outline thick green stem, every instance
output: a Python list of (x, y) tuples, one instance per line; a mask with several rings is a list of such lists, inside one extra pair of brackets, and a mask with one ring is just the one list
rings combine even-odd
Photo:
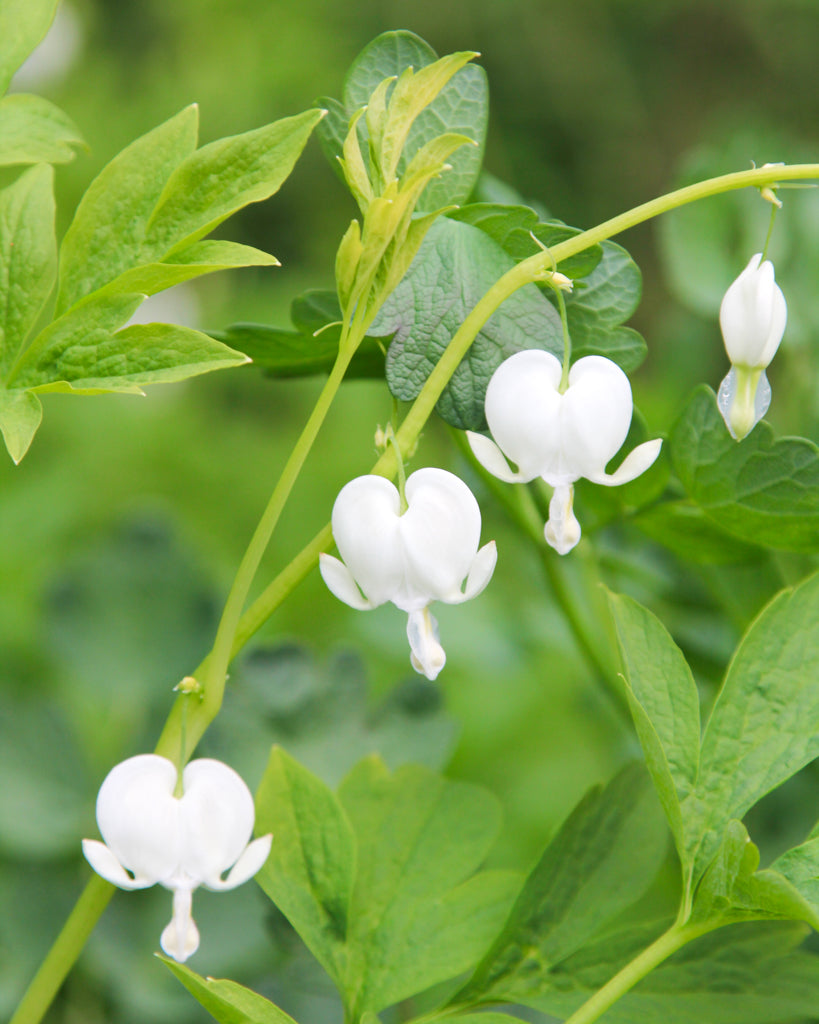
[(89, 937), (114, 892), (114, 886), (95, 875), (86, 886), (59, 935), (32, 981), (9, 1024), (38, 1024), (48, 1009), (63, 981)]
[(567, 1019), (563, 1024), (591, 1024), (596, 1021), (615, 1003), (656, 967), (689, 942), (713, 929), (715, 925), (705, 926), (682, 925), (676, 923), (633, 960), (629, 963)]

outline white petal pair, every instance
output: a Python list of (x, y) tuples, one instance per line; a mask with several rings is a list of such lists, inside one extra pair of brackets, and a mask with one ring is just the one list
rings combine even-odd
[(719, 317), (726, 351), (733, 366), (721, 383), (718, 395), (718, 405), (730, 432), (738, 440), (745, 436), (762, 417), (769, 407), (771, 394), (765, 371), (773, 358), (783, 337), (787, 319), (787, 305), (781, 289), (776, 285), (773, 265), (756, 253), (742, 272), (728, 288), (721, 304)]
[[(114, 767), (103, 782), (98, 795), (96, 810), (98, 826), (105, 842), (83, 839), (83, 852), (94, 870), (113, 884), (126, 889), (144, 888), (158, 883), (174, 892), (172, 920), (162, 933), (161, 946), (166, 953), (182, 963), (198, 948), (199, 934), (191, 915), (191, 892), (200, 885), (215, 890), (231, 889), (250, 879), (262, 867), (271, 849), (271, 834), (250, 842), (255, 817), (253, 799), (241, 777), (224, 763), (210, 759), (191, 761), (182, 773), (182, 796), (176, 796), (177, 768), (171, 761), (155, 754), (134, 756)], [(221, 875), (230, 868), (226, 879)]]
[[(494, 441), (477, 433), (467, 432), (472, 451), (487, 470), (506, 482), (527, 482), (539, 476), (555, 489), (545, 530), (546, 541), (562, 555), (570, 551), (580, 539), (580, 527), (573, 512), (573, 482), (582, 477), (610, 487), (625, 483), (642, 474), (655, 460), (662, 444), (659, 439), (644, 443), (633, 450), (614, 473), (606, 473), (606, 465), (619, 450), (628, 433), (633, 411), (631, 389), (625, 373), (612, 361), (598, 355), (581, 358), (570, 369), (566, 391), (560, 392), (562, 365), (554, 355), (540, 350), (525, 350), (504, 361), (493, 376), (487, 389), (485, 413)], [(510, 468), (507, 458), (517, 465), (517, 470)]]
[(416, 471), (407, 480), (405, 490), (407, 508), (402, 513), (400, 493), (392, 483), (381, 476), (369, 475), (351, 480), (338, 494), (332, 513), (333, 535), (342, 560), (322, 553), (319, 568), (328, 588), (341, 600), (357, 609), (372, 609), (388, 601), (409, 614), (408, 631), (413, 668), (434, 680), (446, 661), (439, 639), (436, 621), (427, 608), (430, 602), (460, 603), (479, 594), (491, 579), (497, 556), (494, 541), (479, 549), (481, 519), (478, 504), (468, 487), (455, 475), (440, 469), (428, 468)]

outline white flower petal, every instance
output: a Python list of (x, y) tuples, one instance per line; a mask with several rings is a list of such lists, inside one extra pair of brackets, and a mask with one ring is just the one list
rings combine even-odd
[(338, 559), (326, 553), (321, 553), (319, 557), (319, 567), (321, 575), (326, 585), (333, 595), (346, 604), (358, 610), (368, 610), (376, 606), (362, 595), (350, 571), (345, 564)]
[(775, 282), (774, 268), (770, 261), (761, 261), (761, 254), (755, 254), (744, 269), (727, 290), (721, 304), (719, 318), (726, 350), (732, 364), (756, 368), (765, 368), (773, 358), (784, 333), (787, 317), (787, 309), (784, 296)]
[(160, 940), (161, 947), (166, 954), (179, 962), (185, 962), (198, 948), (200, 939), (198, 930), (191, 916), (192, 893), (189, 888), (180, 887), (174, 891), (173, 902), (173, 918), (163, 931)]
[(213, 890), (225, 890), (237, 887), (252, 878), (263, 866), (269, 855), (273, 837), (271, 833), (251, 841), (230, 871), (226, 879), (217, 877), (206, 880), (206, 887)]
[(97, 822), (104, 840), (120, 864), (141, 879), (164, 882), (174, 876), (180, 861), (179, 804), (173, 795), (177, 779), (177, 768), (167, 759), (151, 753), (130, 758), (114, 767), (104, 781), (99, 791), (96, 808)]
[(628, 482), (639, 476), (652, 465), (658, 456), (662, 445), (662, 439), (655, 439), (638, 445), (623, 461), (616, 471), (610, 474), (603, 473), (588, 477), (593, 482), (609, 486), (617, 486)]
[(83, 839), (82, 844), (83, 853), (89, 863), (96, 873), (118, 887), (129, 890), (145, 888), (155, 884), (155, 879), (146, 879), (132, 878), (124, 869), (114, 854), (105, 844), (95, 840)]
[(505, 457), (496, 443), (484, 435), (470, 431), (466, 431), (466, 436), (474, 455), (481, 465), (496, 478), (508, 483), (527, 482), (533, 478), (522, 473), (511, 470)]
[(549, 478), (563, 473), (559, 420), (563, 397), (558, 390), (562, 374), (562, 364), (552, 353), (533, 349), (517, 353), (503, 362), (493, 374), (486, 392), (485, 411), (488, 424), (495, 441), (505, 456), (517, 465), (521, 478), (530, 480), (537, 476)]
[(388, 601), (401, 587), (404, 576), (403, 559), (399, 541), (400, 499), (397, 489), (389, 480), (377, 475), (365, 475), (348, 482), (339, 493), (334, 504), (332, 515), (333, 534), (340, 555), (351, 575), (373, 607)]
[(564, 395), (560, 421), (562, 450), (568, 477), (573, 480), (582, 476), (590, 479), (604, 471), (606, 465), (621, 447), (627, 435), (631, 421), (633, 405), (630, 385), (626, 374), (612, 360), (599, 356), (589, 356), (580, 359), (572, 366), (569, 376), (569, 387)]
[(550, 503), (549, 512), (549, 518), (544, 527), (544, 535), (549, 545), (556, 550), (558, 554), (564, 555), (574, 548), (581, 538), (581, 530), (580, 525), (573, 512), (573, 501), (574, 493), (573, 486), (569, 484), (556, 487)]
[(411, 663), (414, 669), (431, 680), (435, 679), (445, 665), (446, 655), (439, 641), (438, 623), (426, 607), (422, 610), (410, 612), (408, 618), (407, 633), (411, 650)]
[(405, 556), (405, 576), (402, 590), (391, 598), (398, 607), (408, 612), (420, 610), (433, 599), (447, 600), (458, 595), (475, 557), (480, 539), (481, 519), (479, 506), (468, 486), (454, 474), (435, 468), (417, 470), (408, 479), (406, 485), (407, 510), (400, 520), (400, 537)]
[(248, 787), (237, 773), (224, 763), (213, 759), (199, 759), (189, 763), (183, 771), (183, 795), (180, 801), (180, 824), (182, 835), (182, 869), (195, 885), (218, 876), (236, 862), (245, 848), (252, 833), (255, 815), (253, 799)]
[(493, 574), (497, 561), (497, 547), (495, 541), (491, 541), (482, 547), (476, 555), (471, 566), (463, 592), (459, 594), (457, 599), (449, 598), (446, 603), (459, 603), (478, 596), (488, 584)]

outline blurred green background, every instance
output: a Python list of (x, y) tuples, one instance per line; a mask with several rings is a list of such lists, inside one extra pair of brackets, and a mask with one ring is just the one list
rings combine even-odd
[[(814, 0), (597, 0), (481, 0), (331, 3), (320, 0), (74, 0), (17, 86), (47, 95), (75, 118), (91, 149), (58, 172), (62, 231), (90, 179), (121, 147), (192, 101), (200, 103), (203, 143), (304, 110), (319, 95), (339, 95), (346, 67), (369, 39), (390, 28), (413, 29), (441, 53), (476, 48), (489, 75), (491, 111), (485, 166), (525, 198), (583, 228), (693, 178), (777, 160), (817, 160), (819, 9)], [(79, 838), (96, 835), (93, 806), (98, 785), (114, 762), (153, 746), (176, 683), (206, 653), (231, 575), (321, 382), (275, 382), (251, 367), (151, 391), (147, 398), (47, 396), (45, 422), (20, 467), (0, 459), (0, 969), (0, 1018), (10, 1012), (90, 872), (79, 856)], [(224, 713), (199, 750), (232, 762), (255, 787), (274, 739), (334, 783), (357, 757), (376, 747), (393, 763), (416, 759), (488, 786), (503, 800), (507, 822), (496, 863), (524, 869), (587, 785), (607, 778), (637, 748), (617, 704), (577, 647), (539, 562), (471, 475), (442, 426), (429, 425), (413, 465), (442, 465), (467, 475), (483, 501), (485, 539), (496, 537), (501, 557), (493, 584), (477, 602), (437, 611), (449, 662), (437, 686), (427, 685), (409, 669), (402, 614), (390, 606), (361, 615), (335, 601), (314, 572), (266, 627), (255, 649), (235, 667)], [(715, 318), (722, 291), (764, 241), (768, 208), (753, 194), (716, 199), (622, 237), (644, 272), (645, 299), (632, 324), (648, 338), (649, 358), (633, 381), (652, 436), (668, 431), (691, 386), (703, 379), (715, 387), (727, 368)], [(227, 273), (157, 299), (153, 317), (218, 329), (243, 319), (287, 326), (289, 302), (306, 287), (331, 287), (334, 250), (355, 209), (313, 141), (278, 196), (226, 222), (223, 235), (274, 252), (283, 268)], [(707, 698), (745, 623), (782, 579), (753, 567), (687, 567), (626, 525), (599, 531), (595, 552), (551, 568), (581, 593), (587, 571), (633, 593), (662, 615), (694, 663)], [(195, 1022), (206, 1015), (149, 955), (170, 912), (170, 894), (153, 890), (116, 898), (49, 1017), (55, 1022)], [(228, 898), (198, 892), (194, 910), (204, 938), (194, 968), (250, 983), (311, 1024), (337, 1021), (335, 999), (290, 931), (250, 884)], [(787, 193), (771, 251), (790, 310), (784, 353), (772, 370), (774, 426), (818, 439), (816, 278), (819, 267), (819, 200), (814, 192)], [(327, 521), (338, 487), (373, 464), (373, 431), (392, 414), (384, 384), (356, 381), (343, 388), (261, 573), (265, 582)], [(804, 831), (818, 814), (804, 774), (758, 812), (754, 838), (769, 850)]]

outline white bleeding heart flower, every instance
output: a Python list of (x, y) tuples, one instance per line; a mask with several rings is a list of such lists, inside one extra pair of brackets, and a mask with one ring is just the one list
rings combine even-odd
[(783, 293), (776, 283), (773, 265), (758, 253), (753, 256), (744, 270), (728, 288), (721, 304), (719, 318), (726, 350), (732, 365), (731, 370), (721, 383), (718, 395), (718, 405), (731, 435), (739, 440), (746, 436), (768, 410), (771, 394), (765, 371), (773, 358), (783, 337), (787, 319), (787, 307)]
[(252, 795), (241, 777), (226, 764), (209, 758), (192, 761), (182, 771), (182, 796), (175, 795), (178, 776), (176, 767), (170, 760), (152, 753), (133, 757), (115, 766), (102, 783), (95, 806), (98, 825), (105, 842), (83, 839), (83, 854), (98, 874), (123, 889), (145, 888), (158, 883), (173, 891), (173, 918), (161, 935), (162, 950), (181, 963), (197, 950), (200, 936), (191, 915), (192, 891), (201, 885), (213, 890), (230, 890), (250, 879), (263, 866), (271, 848), (271, 834), (251, 841), (255, 815)]
[(426, 468), (410, 474), (405, 487), (406, 509), (402, 511), (399, 490), (384, 477), (372, 475), (361, 476), (344, 485), (335, 502), (332, 515), (333, 534), (341, 559), (323, 553), (320, 557), (320, 570), (325, 583), (334, 595), (355, 609), (371, 609), (390, 601), (409, 615), (407, 631), (413, 668), (434, 680), (445, 664), (445, 653), (440, 643), (436, 621), (429, 611), (429, 602), (459, 603), (478, 595), (484, 588), (493, 574), (497, 555), (494, 541), (479, 549), (481, 521), (479, 505), (469, 489), (458, 477), (442, 469)]
[[(637, 446), (614, 473), (606, 473), (606, 465), (625, 442), (633, 412), (631, 387), (625, 373), (612, 361), (600, 356), (584, 356), (571, 367), (566, 390), (561, 393), (562, 365), (553, 354), (539, 350), (523, 350), (504, 361), (491, 378), (486, 394), (485, 413), (494, 441), (478, 433), (466, 432), (475, 456), (490, 473), (507, 482), (527, 482), (539, 476), (554, 488), (544, 532), (548, 544), (564, 555), (578, 543), (582, 531), (573, 511), (573, 483), (580, 478), (613, 487), (636, 478), (654, 462), (662, 446), (659, 438)], [(510, 468), (507, 458), (517, 465), (517, 471)]]

